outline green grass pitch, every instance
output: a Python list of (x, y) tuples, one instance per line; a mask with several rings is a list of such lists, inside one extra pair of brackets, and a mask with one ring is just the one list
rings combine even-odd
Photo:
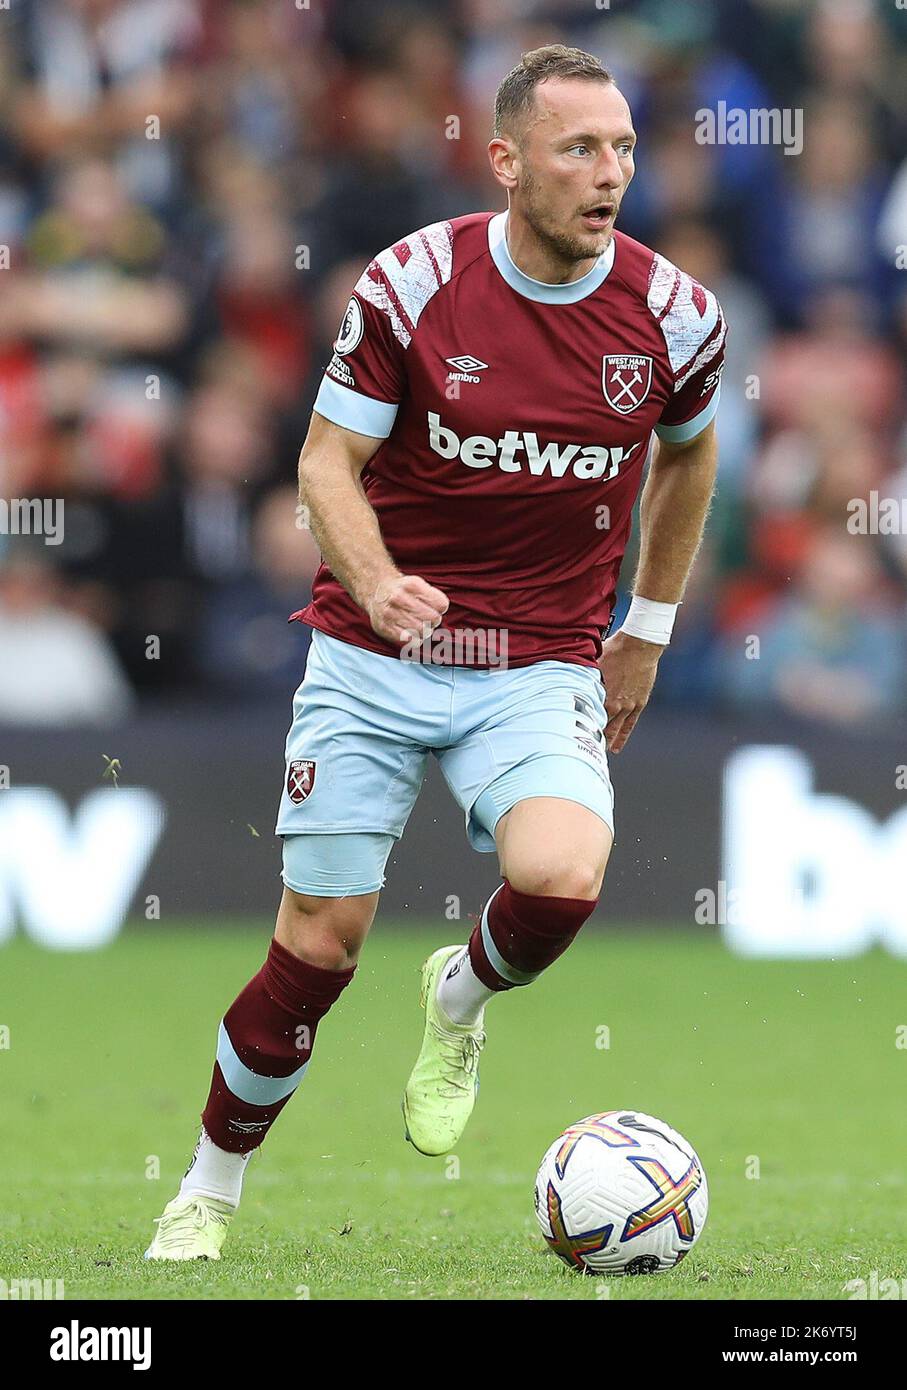
[[(432, 930), (395, 930), (379, 916), (354, 984), (321, 1027), (310, 1072), (247, 1174), (245, 1199), (220, 1264), (150, 1265), (141, 1260), (155, 1217), (173, 1194), (194, 1141), (220, 1015), (264, 957), (270, 927), (133, 927), (104, 951), (73, 955), (45, 953), (20, 936), (0, 949), (0, 1024), (9, 1028), (8, 1047), (0, 1048), (0, 1279), (64, 1279), (66, 1298), (342, 1299), (650, 1299), (845, 1298), (848, 1280), (907, 1279), (907, 1170), (904, 1165), (907, 1052), (897, 1046), (898, 1028), (907, 1023), (907, 965), (879, 952), (844, 962), (755, 962), (734, 958), (715, 940), (687, 932), (589, 931), (539, 983), (489, 1005), (480, 1101), (454, 1162), (422, 1157), (404, 1142), (399, 1096), (419, 1044), (418, 968), (428, 949), (464, 934), (444, 922)], [(575, 1275), (548, 1252), (536, 1229), (532, 1199), (534, 1173), (544, 1149), (570, 1121), (618, 1105), (647, 1110), (678, 1128), (696, 1145), (710, 1178), (711, 1214), (703, 1237), (683, 1265), (663, 1276), (608, 1281)]]

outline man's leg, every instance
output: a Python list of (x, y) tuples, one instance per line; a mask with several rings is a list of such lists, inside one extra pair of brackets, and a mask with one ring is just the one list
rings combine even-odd
[(519, 802), (496, 823), (495, 836), (503, 882), (490, 898), (467, 946), (452, 956), (438, 982), (437, 1003), (454, 1023), (473, 1025), (493, 994), (530, 983), (565, 951), (596, 906), (613, 840), (611, 829), (598, 815), (581, 804), (557, 798), (533, 796)]
[(497, 851), (504, 881), (489, 900), (467, 946), (443, 946), (423, 966), (422, 990), (425, 1024), (421, 1051), (404, 1093), (404, 1113), (410, 1140), (424, 1153), (439, 1154), (453, 1149), (471, 1114), (477, 1087), (479, 1054), (484, 1044), (484, 1006), (494, 994), (531, 982), (565, 950), (594, 909), (612, 845), (613, 801), (605, 748), (606, 702), (599, 671), (561, 662), (545, 661), (510, 670), (459, 674), (449, 742), (438, 754), (441, 771), (465, 815), (468, 840), (480, 853)]
[(352, 979), (363, 942), (376, 913), (378, 892), (343, 898), (321, 898), (297, 893), (285, 887), (269, 952), (264, 965), (233, 1002), (222, 1021), (210, 1091), (202, 1118), (205, 1133), (217, 1149), (234, 1156), (235, 1185), (229, 1194), (209, 1189), (202, 1151), (184, 1178), (181, 1192), (199, 1191), (239, 1199), (240, 1161), (261, 1145), (271, 1126), (303, 1078), (313, 1048), (317, 1025)]
[(198, 1147), (177, 1198), (167, 1206), (148, 1257), (171, 1259), (218, 1256), (225, 1228), (237, 1205), (248, 1155), (260, 1144), (303, 1077), (318, 1023), (351, 979), (361, 945), (373, 920), (391, 847), (402, 834), (423, 780), (427, 749), (448, 721), (450, 681), (412, 663), (398, 662), (314, 631), (302, 683), (294, 697), (293, 720), (286, 743), (286, 768), (276, 828), (283, 841), (284, 894), (266, 962), (226, 1012), (219, 1028), (217, 1054)]
[[(376, 913), (378, 890), (321, 897), (284, 887), (274, 936), (263, 966), (229, 1007), (219, 1027), (216, 1059), (198, 1145), (176, 1198), (167, 1206), (146, 1257), (156, 1259), (218, 1258), (227, 1225), (239, 1203), (246, 1164), (303, 1078), (313, 1047), (318, 1024), (351, 980), (363, 943)], [(328, 837), (295, 837), (294, 859), (298, 865), (300, 847), (312, 863), (336, 859), (343, 868), (323, 870), (327, 877), (339, 872), (350, 882), (380, 881), (392, 836), (336, 836), (337, 855), (324, 855)]]
[(504, 882), (492, 895), (466, 947), (442, 947), (423, 965), (422, 1002), (426, 1015), (423, 1045), (405, 1091), (403, 1105), (407, 1137), (420, 1152), (433, 1156), (449, 1152), (457, 1143), (473, 1110), (477, 1088), (479, 1056), (485, 1041), (483, 1026), (485, 1004), (494, 994), (530, 983), (563, 953), (591, 913), (598, 897), (613, 838), (609, 825), (589, 808), (566, 799), (533, 796), (517, 803), (498, 820), (494, 833)]

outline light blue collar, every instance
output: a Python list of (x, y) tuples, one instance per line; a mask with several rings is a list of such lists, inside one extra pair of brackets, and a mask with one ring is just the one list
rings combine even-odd
[(539, 281), (530, 277), (517, 267), (511, 257), (506, 237), (507, 213), (500, 213), (490, 219), (488, 226), (489, 251), (496, 266), (503, 278), (515, 291), (534, 301), (551, 304), (570, 304), (580, 301), (596, 290), (608, 276), (615, 260), (615, 240), (613, 234), (610, 243), (590, 271), (575, 281), (555, 284)]

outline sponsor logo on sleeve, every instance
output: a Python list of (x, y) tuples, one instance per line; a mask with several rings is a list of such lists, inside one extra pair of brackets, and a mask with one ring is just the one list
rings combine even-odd
[(348, 387), (355, 387), (355, 376), (349, 366), (335, 353), (326, 369), (329, 376)]
[(723, 361), (719, 366), (706, 377), (700, 396), (704, 396), (715, 388), (719, 383), (725, 364)]

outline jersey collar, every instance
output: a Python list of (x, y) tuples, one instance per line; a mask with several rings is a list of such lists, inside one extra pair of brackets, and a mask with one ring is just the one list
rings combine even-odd
[(590, 271), (577, 280), (568, 283), (556, 284), (534, 280), (517, 267), (511, 257), (506, 238), (507, 212), (493, 216), (488, 223), (488, 236), (489, 250), (495, 265), (503, 278), (516, 292), (534, 301), (551, 304), (569, 304), (579, 302), (600, 287), (609, 274), (615, 260), (615, 240), (613, 234), (608, 246)]

